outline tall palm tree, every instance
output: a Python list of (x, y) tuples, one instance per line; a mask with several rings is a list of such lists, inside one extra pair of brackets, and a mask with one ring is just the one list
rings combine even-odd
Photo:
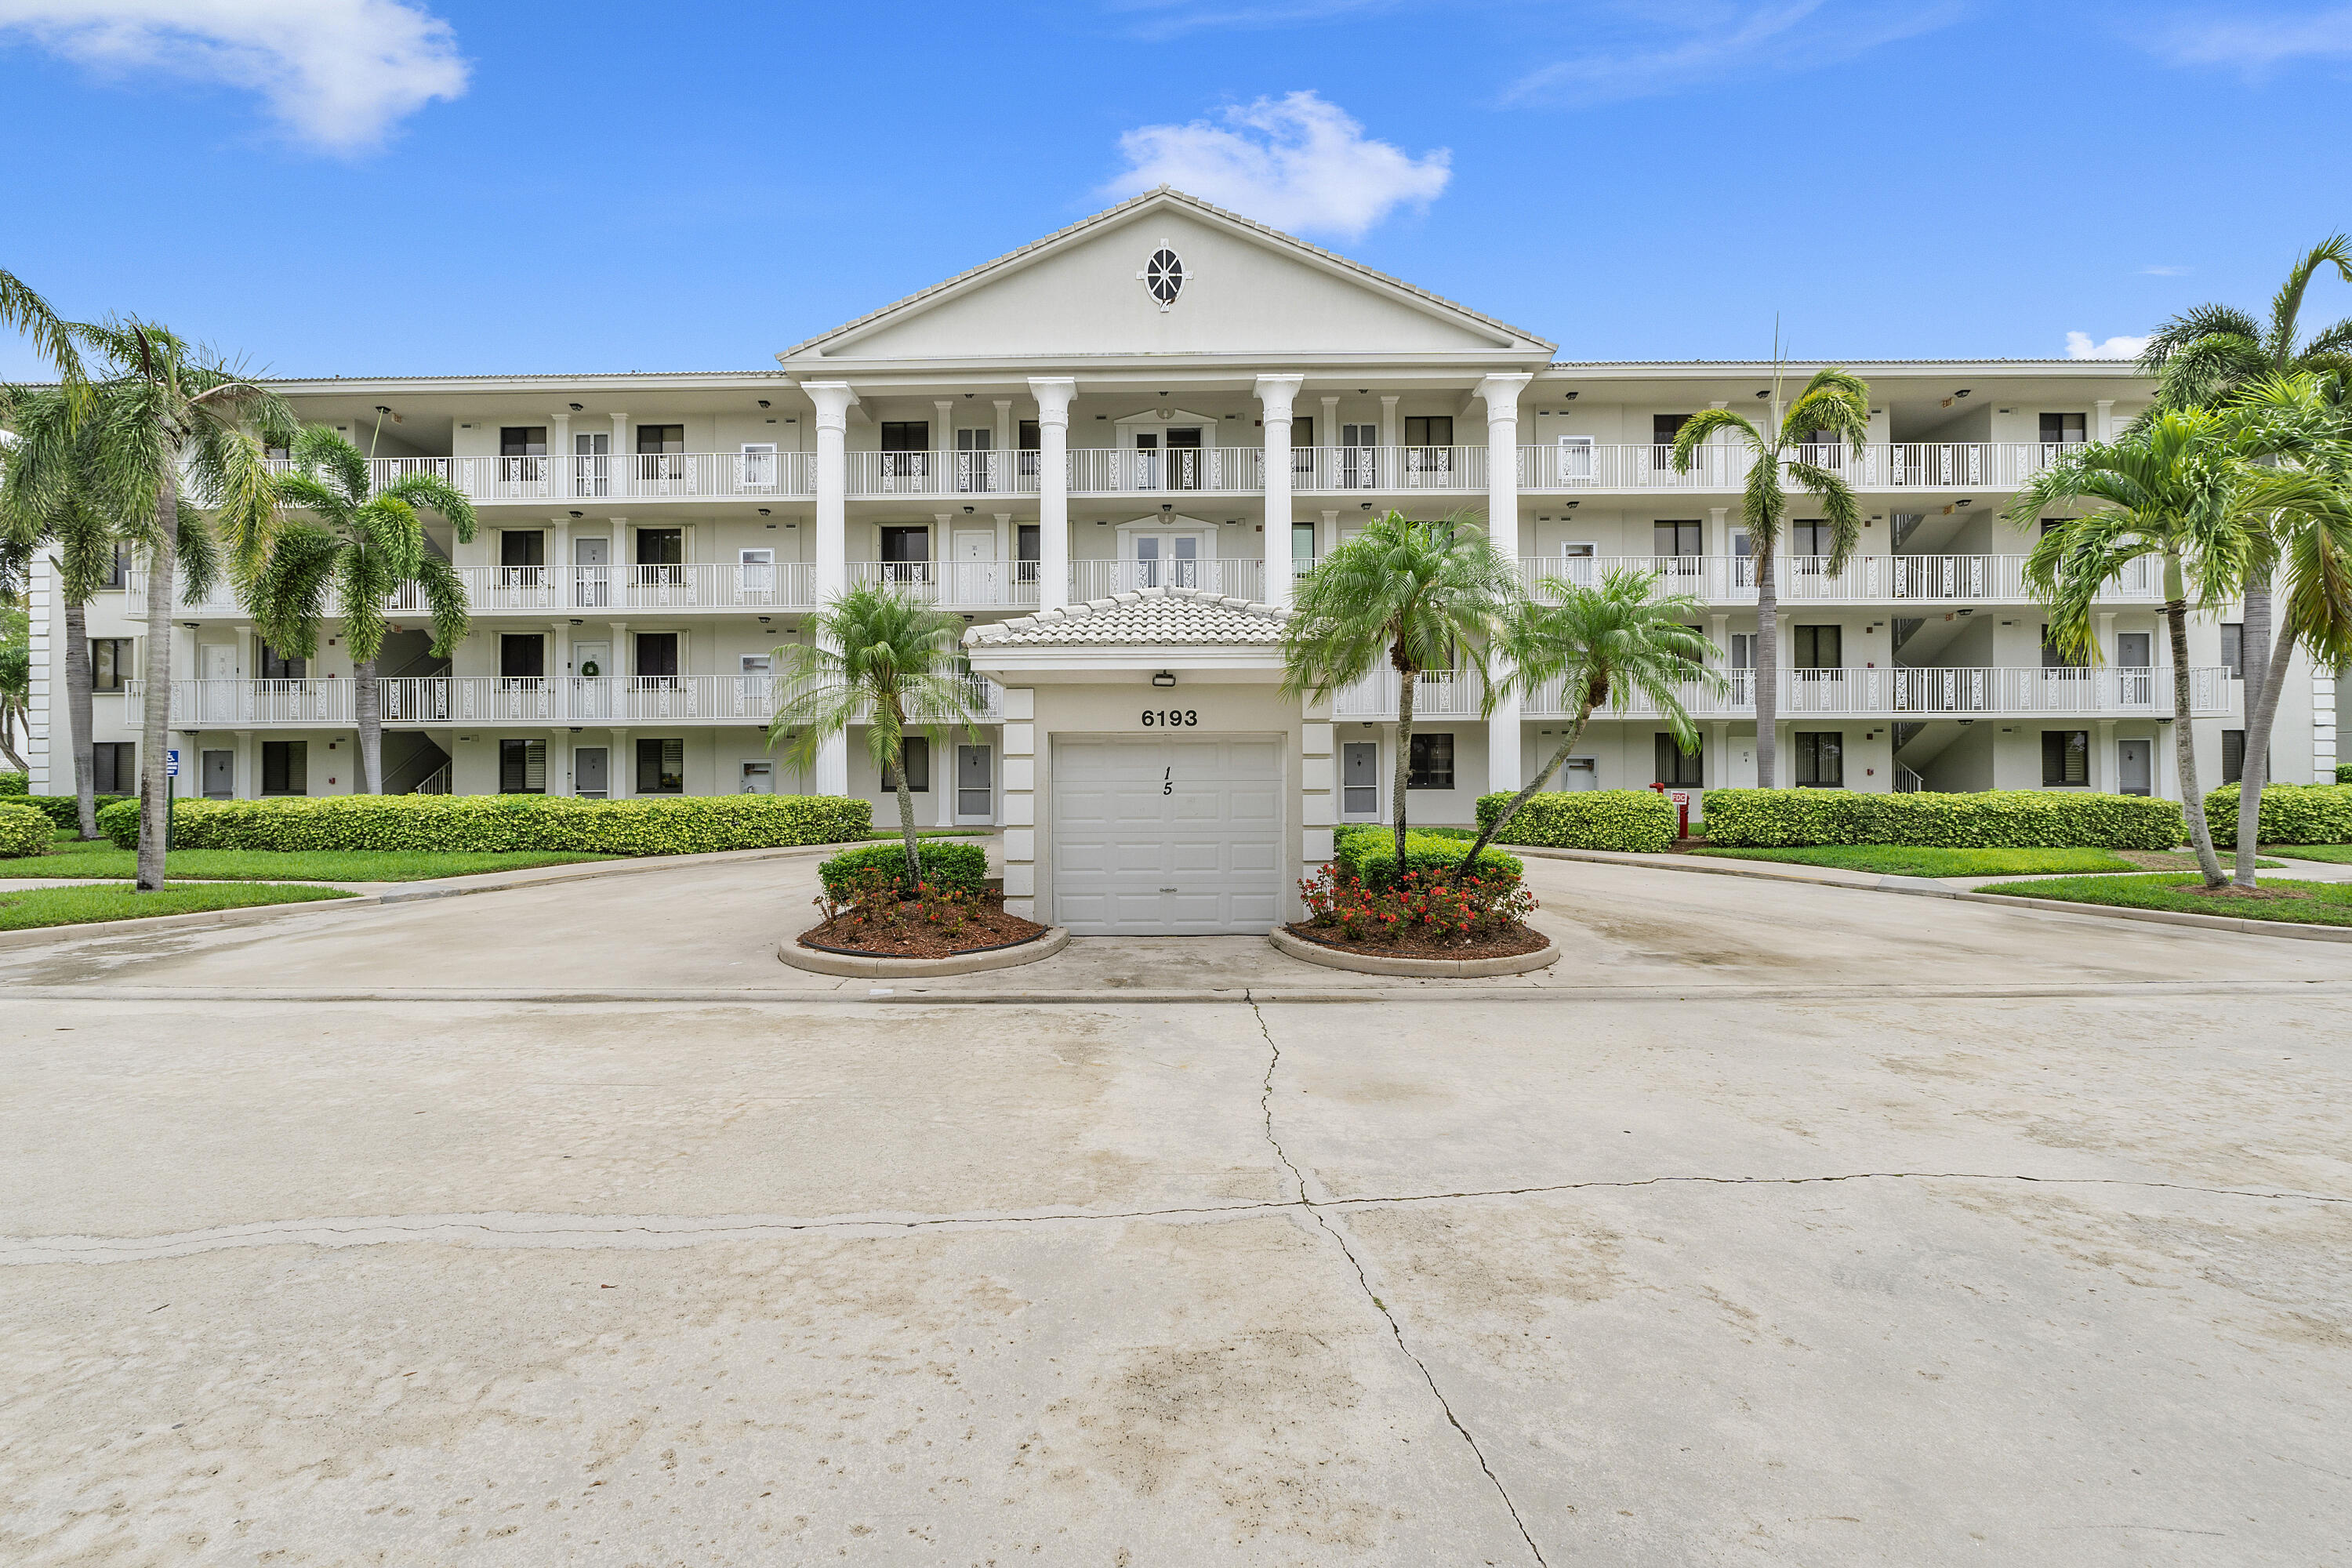
[(1728, 407), (1702, 410), (1685, 421), (1675, 435), (1672, 459), (1675, 472), (1688, 473), (1701, 447), (1726, 434), (1746, 447), (1751, 458), (1741, 505), (1754, 563), (1759, 604), (1754, 672), (1759, 787), (1774, 788), (1777, 766), (1778, 627), (1776, 555), (1785, 520), (1789, 488), (1818, 497), (1832, 544), (1824, 571), (1838, 575), (1857, 546), (1864, 515), (1859, 502), (1843, 476), (1807, 456), (1806, 448), (1830, 444), (1858, 449), (1868, 437), (1869, 392), (1865, 382), (1838, 366), (1818, 370), (1781, 413), (1782, 374), (1776, 362), (1771, 390), (1772, 417), (1764, 429)]
[[(2318, 243), (2296, 262), (2273, 298), (2267, 325), (2233, 306), (2210, 302), (2194, 307), (2165, 321), (2151, 335), (2140, 360), (2140, 370), (2159, 379), (2157, 408), (2221, 407), (2254, 383), (2303, 371), (2341, 375), (2352, 374), (2352, 318), (2344, 319), (2305, 338), (2300, 331), (2300, 315), (2310, 282), (2330, 268), (2342, 281), (2352, 282), (2352, 236), (2338, 233)], [(2273, 615), (2270, 580), (2276, 550), (2258, 538), (2242, 590), (2242, 659), (2248, 709), (2259, 706), (2269, 658)]]
[(1417, 680), (1424, 670), (1453, 668), (1456, 648), (1481, 681), (1483, 711), (1490, 714), (1496, 697), (1487, 662), (1522, 595), (1517, 563), (1504, 555), (1475, 516), (1461, 512), (1437, 522), (1412, 521), (1393, 510), (1377, 518), (1332, 551), (1296, 589), (1284, 639), (1285, 695), (1310, 691), (1318, 701), (1369, 675), (1384, 658), (1400, 683), (1391, 798), (1397, 864), (1404, 864), (1410, 758)]
[(175, 595), (184, 584), (192, 600), (206, 591), (221, 568), (215, 525), (247, 572), (262, 557), (275, 515), (276, 491), (262, 444), (290, 442), (297, 424), (280, 396), (159, 325), (131, 319), (114, 319), (76, 331), (111, 363), (109, 375), (90, 387), (95, 439), (89, 461), (81, 471), (101, 512), (121, 520), (129, 542), (147, 561), (147, 591), (142, 727), (139, 752), (141, 813), (136, 888), (144, 892), (163, 887), (167, 801), (165, 773), (171, 682), (171, 620)]
[(805, 770), (826, 741), (861, 721), (866, 724), (868, 753), (884, 776), (895, 782), (908, 884), (920, 879), (919, 838), (905, 759), (905, 742), (910, 731), (925, 734), (943, 747), (957, 724), (975, 738), (980, 716), (960, 668), (962, 620), (876, 583), (855, 586), (809, 618), (814, 642), (784, 645), (774, 651), (791, 692), (770, 723), (770, 744), (786, 743), (786, 758)]
[(413, 472), (371, 495), (371, 464), (353, 444), (331, 427), (306, 426), (289, 447), (294, 468), (276, 479), (278, 503), (307, 512), (309, 517), (280, 516), (241, 585), (245, 602), (271, 647), (307, 658), (314, 654), (321, 621), (338, 612), (353, 668), (353, 711), (360, 742), (359, 794), (382, 793), (382, 727), (376, 663), (388, 632), (386, 603), (404, 581), (418, 584), (432, 620), (435, 655), (444, 657), (467, 634), (470, 609), (461, 576), (446, 558), (427, 549), (419, 508), (438, 514), (449, 523), (459, 542), (471, 542), (478, 520), (470, 502), (444, 479)]
[(1477, 837), (1458, 870), (1467, 876), (1486, 847), (1566, 761), (1597, 708), (1623, 713), (1637, 695), (1657, 709), (1678, 747), (1687, 753), (1698, 742), (1697, 731), (1681, 700), (1687, 685), (1719, 691), (1727, 683), (1707, 662), (1714, 645), (1685, 619), (1704, 613), (1704, 601), (1685, 593), (1654, 597), (1662, 574), (1622, 566), (1608, 573), (1599, 585), (1586, 586), (1555, 577), (1542, 585), (1557, 603), (1530, 600), (1517, 607), (1503, 639), (1515, 686), (1530, 692), (1557, 681), (1575, 704), (1574, 720), (1556, 751)]
[(2087, 663), (2099, 658), (2093, 607), (2104, 586), (2131, 561), (2152, 556), (2163, 562), (2166, 619), (2173, 669), (2175, 750), (2180, 800), (2207, 887), (2223, 885), (2198, 786), (2186, 624), (2190, 594), (2204, 606), (2224, 602), (2242, 586), (2243, 566), (2251, 549), (2246, 461), (2231, 450), (2231, 426), (2223, 416), (2203, 409), (2164, 412), (2112, 441), (2088, 443), (2059, 458), (2016, 491), (2006, 512), (2013, 526), (2029, 529), (2046, 510), (2092, 503), (2095, 510), (2042, 533), (2027, 560), (2028, 588), (2050, 609), (2052, 640), (2067, 655)]
[(16, 427), (9, 464), (0, 475), (0, 537), (29, 561), (42, 549), (54, 548), (63, 613), (66, 705), (79, 835), (84, 840), (96, 839), (93, 736), (93, 673), (87, 628), (87, 603), (113, 580), (122, 534), (116, 520), (103, 513), (89, 473), (101, 435), (95, 421), (79, 420), (75, 395), (61, 387), (0, 387), (0, 415)]

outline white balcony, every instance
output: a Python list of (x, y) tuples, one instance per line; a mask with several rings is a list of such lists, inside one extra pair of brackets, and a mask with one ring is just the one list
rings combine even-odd
[[(1972, 489), (1997, 492), (2013, 489), (2074, 447), (2068, 443), (2011, 442), (2008, 443), (1874, 443), (1859, 447), (1811, 446), (1797, 448), (1796, 457), (1841, 477), (1857, 490)], [(1592, 444), (1571, 440), (1550, 445), (1518, 447), (1518, 480), (1521, 490), (1537, 492), (1631, 491), (1737, 491), (1744, 486), (1752, 463), (1745, 447), (1710, 443), (1696, 450), (1689, 473), (1675, 472), (1670, 446)]]
[(1071, 598), (1077, 603), (1144, 589), (1162, 587), (1193, 589), (1251, 601), (1262, 601), (1265, 579), (1264, 562), (1242, 558), (1189, 560), (1163, 558), (1155, 560), (1083, 559), (1071, 562)]
[[(378, 681), (382, 721), (393, 728), (458, 725), (531, 727), (666, 724), (766, 726), (782, 703), (790, 683), (775, 676), (703, 676), (523, 679), (498, 677), (385, 678)], [(353, 728), (356, 683), (348, 679), (174, 679), (170, 723), (174, 730)], [(981, 721), (994, 722), (1002, 718), (1002, 689), (983, 677), (967, 676), (967, 694)], [(136, 722), (144, 686), (126, 682), (122, 710), (125, 722)]]
[(1078, 496), (1257, 493), (1264, 489), (1264, 452), (1262, 447), (1148, 449), (1073, 447), (1068, 454), (1068, 491)]
[(846, 494), (861, 498), (906, 498), (1034, 495), (1039, 492), (1041, 455), (1035, 451), (998, 450), (991, 451), (852, 451), (845, 454)]
[[(2032, 603), (2022, 554), (1940, 555), (1855, 555), (1837, 574), (1831, 574), (1827, 557), (1791, 555), (1777, 559), (1774, 582), (1781, 604)], [(1690, 594), (1710, 603), (1752, 604), (1758, 599), (1754, 558), (1746, 556), (1522, 557), (1522, 576), (1528, 594), (1540, 595), (1545, 580), (1563, 579), (1591, 586), (1612, 571), (1627, 568), (1658, 574), (1662, 591)], [(2150, 604), (2161, 602), (2161, 579), (2150, 560), (2134, 561), (2101, 592), (2103, 599)]]
[[(1418, 678), (1414, 694), (1415, 726), (1425, 721), (1474, 719), (1479, 716), (1484, 687), (1474, 670), (1425, 671)], [(1333, 712), (1335, 719), (1394, 721), (1398, 717), (1400, 676), (1392, 667), (1383, 664), (1360, 682), (1333, 693)]]
[[(2170, 718), (2174, 714), (2172, 669), (2168, 667), (2104, 667), (2077, 668), (1905, 667), (1780, 670), (1778, 711), (1782, 721), (1824, 717), (1929, 719), (1997, 717)], [(1686, 710), (1696, 718), (1754, 718), (1754, 671), (1734, 669), (1723, 691), (1705, 692), (1693, 682), (1681, 694)], [(2196, 668), (2189, 669), (2191, 717), (2215, 717), (2233, 711), (2238, 689), (2222, 668)], [(1538, 692), (1522, 702), (1522, 715), (1531, 720), (1573, 717), (1573, 708), (1555, 686)], [(1660, 710), (1639, 700), (1625, 710), (1627, 718), (1655, 718)]]

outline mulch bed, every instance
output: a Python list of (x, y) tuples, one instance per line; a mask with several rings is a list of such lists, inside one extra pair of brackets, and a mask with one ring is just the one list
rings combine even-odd
[(2307, 900), (2312, 896), (2300, 890), (2265, 888), (2243, 889), (2231, 885), (2216, 888), (2200, 886), (2185, 887), (2178, 889), (2197, 896), (2223, 900)]
[(1494, 934), (1469, 940), (1451, 940), (1427, 933), (1405, 933), (1393, 942), (1349, 942), (1334, 928), (1323, 928), (1304, 921), (1290, 923), (1286, 929), (1300, 939), (1339, 951), (1377, 957), (1447, 959), (1454, 960), (1515, 956), (1539, 951), (1549, 940), (1540, 932), (1523, 925), (1508, 927)]
[(1006, 912), (998, 903), (990, 902), (971, 910), (960, 930), (950, 932), (920, 919), (910, 903), (898, 925), (885, 927), (857, 922), (845, 916), (803, 931), (797, 939), (801, 945), (816, 950), (880, 957), (945, 958), (985, 949), (1014, 945), (1042, 936), (1049, 927)]

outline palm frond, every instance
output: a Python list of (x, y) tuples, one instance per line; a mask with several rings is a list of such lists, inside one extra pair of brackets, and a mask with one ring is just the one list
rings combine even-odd
[(2352, 283), (2352, 237), (2340, 232), (2321, 241), (2298, 261), (2273, 299), (2269, 332), (2265, 345), (2273, 368), (2283, 371), (2290, 368), (2299, 353), (2295, 341), (2300, 310), (2306, 289), (2315, 274), (2332, 267), (2341, 280)]
[(1672, 449), (1672, 465), (1676, 473), (1689, 473), (1700, 447), (1723, 433), (1737, 437), (1754, 453), (1760, 454), (1768, 445), (1759, 427), (1745, 416), (1727, 408), (1709, 408), (1692, 415), (1678, 427)]
[(2189, 343), (2202, 338), (2218, 335), (2236, 336), (2259, 344), (2263, 334), (2262, 324), (2250, 314), (2231, 305), (2209, 303), (2193, 307), (2160, 324), (2150, 335), (2138, 366), (2144, 375), (2161, 376), (2170, 358)]

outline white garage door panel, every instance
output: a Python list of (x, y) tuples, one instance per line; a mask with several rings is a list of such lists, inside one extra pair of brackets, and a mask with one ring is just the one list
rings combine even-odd
[(1185, 736), (1181, 738), (1057, 738), (1053, 743), (1052, 860), (1055, 921), (1080, 934), (1206, 934), (1263, 931), (1278, 921), (1285, 903), (1283, 742), (1271, 737)]

